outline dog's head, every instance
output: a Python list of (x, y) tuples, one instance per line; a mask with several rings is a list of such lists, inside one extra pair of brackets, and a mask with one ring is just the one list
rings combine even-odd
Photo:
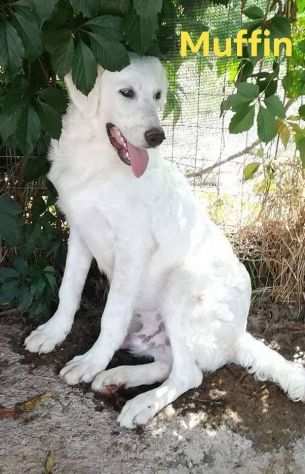
[(165, 138), (164, 131), (160, 125), (159, 114), (166, 100), (167, 88), (166, 74), (158, 58), (131, 56), (129, 65), (119, 72), (111, 72), (100, 69), (94, 88), (87, 97), (80, 93), (74, 85), (70, 75), (66, 76), (65, 81), (72, 101), (84, 116), (94, 118), (100, 128), (102, 134), (107, 133), (109, 142), (116, 152), (121, 161), (131, 166), (135, 175), (139, 177), (144, 173), (148, 162), (148, 153), (147, 149), (159, 146)]

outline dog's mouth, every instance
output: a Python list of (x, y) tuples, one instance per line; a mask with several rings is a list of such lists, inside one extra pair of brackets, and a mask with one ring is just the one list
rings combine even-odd
[(107, 123), (106, 126), (108, 136), (110, 141), (112, 145), (116, 150), (119, 157), (126, 165), (131, 166), (133, 172), (136, 177), (139, 177), (143, 175), (146, 169), (148, 164), (149, 158), (147, 150), (135, 146), (130, 143), (124, 136), (118, 127), (111, 123)]

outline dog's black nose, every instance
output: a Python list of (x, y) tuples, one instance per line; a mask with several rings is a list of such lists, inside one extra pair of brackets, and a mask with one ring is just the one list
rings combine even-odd
[(146, 141), (150, 148), (151, 147), (155, 147), (161, 144), (164, 139), (165, 139), (165, 135), (163, 130), (164, 129), (155, 127), (146, 131), (144, 134)]

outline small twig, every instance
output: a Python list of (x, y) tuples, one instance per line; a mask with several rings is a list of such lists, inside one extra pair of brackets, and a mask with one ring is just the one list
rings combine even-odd
[[(200, 177), (205, 174), (207, 174), (214, 170), (214, 169), (219, 167), (237, 158), (239, 158), (246, 154), (250, 153), (256, 146), (260, 144), (260, 140), (258, 139), (239, 152), (235, 153), (232, 155), (205, 168), (202, 168), (194, 172), (187, 172), (186, 175), (187, 178), (193, 178)], [(286, 112), (295, 101), (294, 99), (289, 99), (284, 107)]]
[(185, 173), (188, 178), (199, 177), (210, 172), (216, 168), (217, 168), (231, 161), (244, 155), (245, 154), (250, 153), (260, 142), (260, 140), (255, 140), (254, 142), (239, 152), (235, 153), (232, 155), (205, 168), (200, 169), (194, 172), (189, 173)]

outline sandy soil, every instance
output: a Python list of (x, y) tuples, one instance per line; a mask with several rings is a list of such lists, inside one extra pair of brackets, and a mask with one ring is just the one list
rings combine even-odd
[[(241, 368), (228, 366), (207, 377), (201, 387), (186, 394), (165, 410), (147, 428), (129, 432), (118, 427), (116, 417), (124, 401), (147, 388), (125, 391), (110, 399), (104, 399), (93, 394), (87, 385), (72, 388), (62, 383), (57, 374), (64, 363), (76, 354), (84, 352), (95, 340), (98, 329), (98, 318), (81, 314), (65, 343), (52, 354), (39, 356), (26, 353), (21, 344), (31, 328), (28, 322), (17, 316), (0, 318), (0, 474), (39, 473), (73, 473), (77, 474), (114, 473), (158, 473), (257, 474), (305, 474), (305, 404), (290, 402), (276, 385), (257, 382)], [(305, 347), (305, 324), (293, 319), (293, 310), (276, 305), (256, 304), (251, 313), (249, 328), (255, 335), (262, 337), (287, 357), (304, 359)], [(135, 363), (134, 359), (123, 353), (118, 353), (111, 364)], [(39, 396), (27, 405), (21, 403)], [(39, 395), (48, 394), (40, 400)]]

